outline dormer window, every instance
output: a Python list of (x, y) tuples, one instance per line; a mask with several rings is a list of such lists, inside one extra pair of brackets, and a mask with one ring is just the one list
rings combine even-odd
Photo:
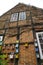
[(25, 20), (26, 18), (26, 12), (20, 12), (19, 15), (19, 20)]
[(13, 13), (11, 16), (10, 22), (17, 21), (18, 17), (18, 13)]
[(43, 32), (37, 32), (36, 35), (37, 40), (39, 49), (40, 54), (40, 58), (43, 59)]

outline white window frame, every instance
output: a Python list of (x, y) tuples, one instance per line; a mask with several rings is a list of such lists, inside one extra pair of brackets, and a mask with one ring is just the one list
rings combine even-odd
[(26, 20), (26, 12), (20, 12), (19, 15), (19, 20)]
[(40, 57), (40, 59), (43, 59), (43, 56), (40, 43), (39, 39), (38, 34), (43, 34), (43, 32), (37, 32), (36, 35), (37, 40), (39, 49)]
[[(11, 14), (11, 17), (10, 22), (12, 22), (17, 21), (18, 17), (18, 13), (15, 13)], [(15, 19), (15, 17), (16, 17), (16, 18)]]

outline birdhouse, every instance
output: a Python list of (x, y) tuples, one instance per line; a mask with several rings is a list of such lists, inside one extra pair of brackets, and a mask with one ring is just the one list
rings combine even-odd
[(39, 44), (35, 43), (35, 47), (39, 46), (37, 45)]
[(16, 53), (19, 53), (19, 49), (16, 49)]
[(40, 58), (39, 54), (37, 52), (36, 57), (39, 58)]
[(10, 54), (9, 57), (11, 59), (13, 59), (14, 55), (13, 57), (13, 54)]
[(19, 40), (17, 40), (16, 43), (19, 43)]
[(38, 46), (36, 38), (34, 43), (35, 45), (36, 48)]
[(15, 58), (18, 59), (19, 58), (19, 54), (15, 54)]
[(28, 43), (25, 43), (25, 47), (28, 47)]
[(38, 52), (39, 51), (38, 48), (35, 48), (35, 51)]
[(15, 47), (18, 48), (19, 46), (19, 44), (16, 44)]

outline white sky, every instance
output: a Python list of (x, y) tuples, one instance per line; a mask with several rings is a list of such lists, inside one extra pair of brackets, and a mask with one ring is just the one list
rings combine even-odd
[(30, 5), (28, 4), (33, 5), (37, 7), (42, 8), (43, 8), (43, 0), (0, 0), (0, 16), (4, 13), (6, 12), (13, 7), (19, 3), (24, 3)]

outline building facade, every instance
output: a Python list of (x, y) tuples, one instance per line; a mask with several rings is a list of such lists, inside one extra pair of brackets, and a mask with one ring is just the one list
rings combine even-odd
[(33, 7), (35, 6), (30, 6), (29, 4), (29, 6), (22, 3), (20, 3), (18, 4), (7, 12), (0, 17), (0, 56), (3, 55), (4, 56), (3, 60), (8, 60), (7, 64), (8, 62), (8, 65), (43, 65), (43, 10), (39, 8)]

